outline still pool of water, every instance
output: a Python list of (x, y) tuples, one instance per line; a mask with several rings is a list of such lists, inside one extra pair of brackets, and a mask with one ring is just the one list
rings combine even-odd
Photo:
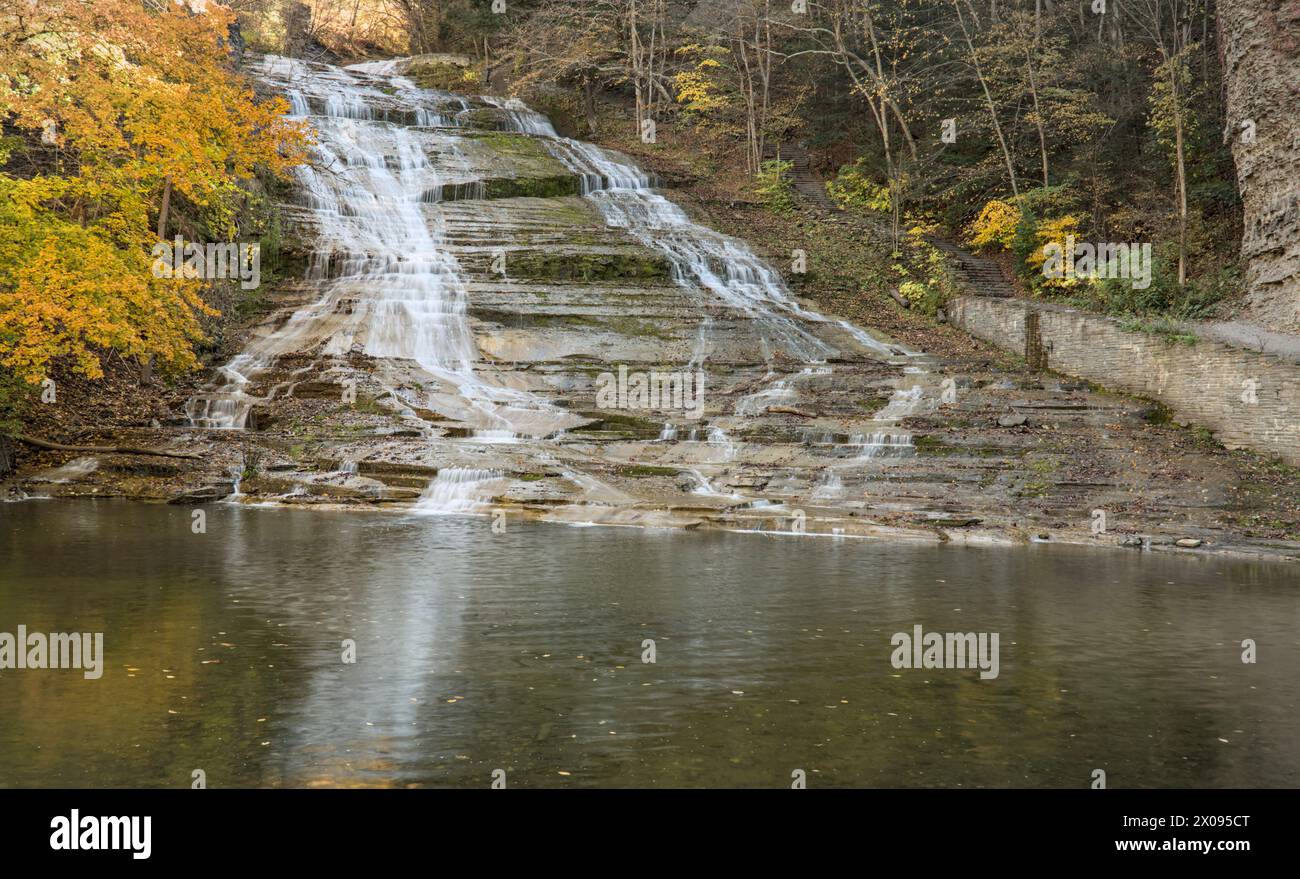
[[(0, 505), (0, 632), (104, 632), (103, 678), (88, 681), (76, 670), (0, 669), (0, 786), (190, 786), (193, 769), (205, 770), (208, 786), (490, 786), (494, 769), (505, 769), (509, 786), (789, 786), (794, 770), (805, 770), (809, 787), (1008, 786), (1087, 787), (1099, 767), (1112, 787), (1300, 786), (1300, 572), (1293, 566), (1065, 547), (955, 548), (861, 541), (512, 523), (495, 535), (488, 519), (210, 506), (204, 535), (192, 533), (190, 509), (117, 502), (47, 502)], [(919, 624), (927, 631), (1000, 633), (1000, 675), (983, 681), (976, 670), (894, 668), (890, 636)], [(1242, 640), (1257, 642), (1258, 662), (1242, 663)], [(343, 640), (356, 643), (356, 663), (343, 662)], [(642, 662), (646, 640), (654, 640), (655, 663)]]

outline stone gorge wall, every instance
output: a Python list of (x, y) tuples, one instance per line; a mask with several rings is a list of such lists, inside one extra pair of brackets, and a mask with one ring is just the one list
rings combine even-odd
[(1058, 306), (1021, 300), (963, 297), (949, 304), (950, 322), (985, 341), (1024, 356), (1030, 365), (1082, 377), (1111, 389), (1151, 398), (1169, 406), (1178, 419), (1209, 428), (1229, 448), (1249, 447), (1300, 466), (1300, 362), (1203, 340), (1190, 345), (1146, 333), (1123, 331), (1115, 320)]
[[(1246, 262), (1248, 287), (1247, 316), (1279, 332), (1300, 332), (1300, 121), (1296, 118), (1300, 100), (1300, 0), (1223, 0), (1218, 4), (1219, 24), (1227, 91), (1227, 128), (1225, 134), (1231, 141), (1244, 208), (1243, 258)], [(1254, 143), (1243, 141), (1243, 121), (1254, 122)]]

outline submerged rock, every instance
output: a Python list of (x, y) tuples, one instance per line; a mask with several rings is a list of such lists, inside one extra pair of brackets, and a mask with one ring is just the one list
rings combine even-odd
[(189, 505), (211, 503), (221, 500), (230, 496), (234, 493), (234, 483), (215, 483), (188, 490), (168, 498), (167, 503), (177, 505)]

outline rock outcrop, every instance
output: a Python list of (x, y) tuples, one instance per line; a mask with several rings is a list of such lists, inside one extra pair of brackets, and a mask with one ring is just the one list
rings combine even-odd
[(1217, 5), (1227, 88), (1227, 127), (1224, 137), (1230, 139), (1244, 205), (1243, 258), (1247, 266), (1248, 317), (1275, 331), (1300, 333), (1300, 127), (1295, 110), (1300, 101), (1300, 0), (1233, 0)]

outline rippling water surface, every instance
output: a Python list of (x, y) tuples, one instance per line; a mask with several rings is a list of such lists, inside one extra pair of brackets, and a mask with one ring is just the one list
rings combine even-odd
[[(844, 540), (511, 524), (495, 535), (488, 520), (208, 506), (206, 534), (193, 534), (187, 508), (122, 503), (50, 501), (0, 507), (0, 631), (103, 631), (106, 657), (103, 677), (92, 682), (73, 670), (0, 670), (0, 786), (189, 786), (193, 769), (205, 770), (209, 786), (489, 786), (494, 769), (505, 769), (510, 786), (789, 786), (793, 770), (806, 770), (809, 786), (1089, 786), (1093, 769), (1105, 768), (1110, 787), (1300, 785), (1300, 574), (1294, 567), (1071, 548), (966, 549)], [(927, 631), (1000, 633), (1000, 675), (982, 682), (976, 671), (894, 669), (890, 636), (919, 624)], [(1245, 638), (1258, 643), (1258, 663), (1240, 661)], [(356, 641), (357, 663), (342, 662), (343, 639)], [(642, 663), (644, 640), (655, 641), (656, 663)]]

